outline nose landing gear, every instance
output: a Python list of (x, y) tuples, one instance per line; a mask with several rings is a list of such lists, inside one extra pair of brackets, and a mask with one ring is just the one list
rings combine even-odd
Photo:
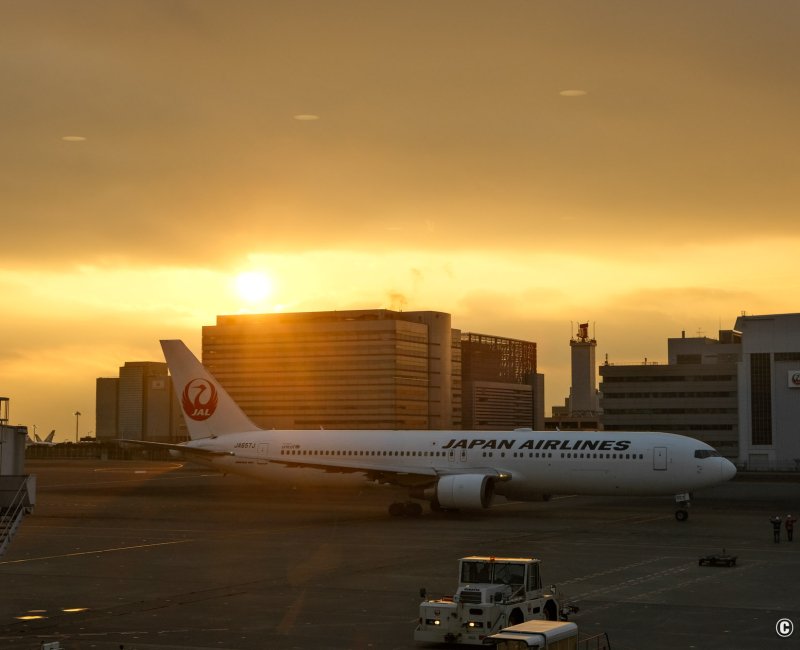
[(676, 504), (680, 507), (675, 512), (675, 517), (677, 521), (682, 522), (686, 521), (689, 515), (688, 510), (691, 504), (690, 499), (691, 496), (688, 492), (675, 495)]

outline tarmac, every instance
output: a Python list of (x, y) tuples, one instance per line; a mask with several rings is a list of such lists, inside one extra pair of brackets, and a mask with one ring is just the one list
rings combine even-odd
[[(783, 639), (777, 632), (781, 618), (800, 626), (800, 539), (774, 544), (770, 515), (800, 514), (800, 482), (738, 480), (695, 494), (687, 522), (675, 521), (673, 499), (561, 496), (548, 502), (510, 503), (478, 513), (426, 513), (418, 519), (388, 517), (387, 504), (406, 495), (392, 488), (366, 483), (352, 476), (329, 476), (302, 469), (278, 481), (262, 483), (170, 462), (63, 460), (28, 462), (27, 471), (38, 476), (38, 498), (34, 513), (27, 517), (0, 563), (0, 648), (38, 650), (43, 642), (58, 641), (65, 650), (400, 649), (437, 647), (413, 642), (421, 586), (432, 596), (452, 594), (457, 586), (457, 559), (472, 554), (540, 557), (544, 582), (557, 584), (561, 600), (580, 606), (572, 619), (584, 633), (607, 631), (613, 650), (797, 648), (800, 630)], [(699, 557), (724, 551), (738, 558), (734, 568), (699, 566)]]

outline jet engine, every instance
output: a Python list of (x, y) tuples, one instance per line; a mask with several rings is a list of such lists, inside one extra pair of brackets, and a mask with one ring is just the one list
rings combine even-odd
[(489, 508), (494, 492), (494, 478), (483, 474), (460, 474), (458, 475), (450, 475), (440, 478), (436, 486), (436, 499), (441, 507), (445, 509), (468, 509)]

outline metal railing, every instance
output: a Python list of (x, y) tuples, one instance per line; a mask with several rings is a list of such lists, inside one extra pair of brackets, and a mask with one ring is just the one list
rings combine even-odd
[(28, 476), (1, 476), (0, 481), (0, 557), (4, 554), (24, 515), (29, 512), (30, 502), (28, 495)]

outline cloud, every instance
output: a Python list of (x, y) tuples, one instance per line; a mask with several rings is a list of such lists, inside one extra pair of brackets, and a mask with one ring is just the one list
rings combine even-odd
[[(56, 2), (45, 11), (20, 8), (7, 15), (10, 39), (0, 73), (5, 82), (0, 117), (8, 128), (0, 185), (6, 214), (14, 214), (14, 243), (5, 257), (24, 264), (28, 251), (37, 251), (37, 263), (57, 265), (76, 258), (92, 261), (107, 255), (189, 264), (211, 259), (226, 263), (239, 252), (255, 248), (294, 252), (323, 247), (469, 249), (479, 243), (517, 251), (562, 245), (567, 222), (571, 246), (588, 252), (601, 240), (625, 247), (656, 237), (672, 244), (786, 231), (795, 221), (795, 198), (790, 189), (798, 171), (794, 122), (799, 107), (791, 62), (800, 58), (789, 15), (742, 7), (719, 23), (721, 4), (661, 13), (631, 5), (623, 21), (600, 6), (575, 10), (525, 2), (498, 14), (481, 3), (460, 3), (456, 27), (448, 3), (427, 11), (422, 27), (415, 6), (357, 5), (360, 18), (355, 24), (346, 12), (318, 6), (313, 12), (256, 3), (238, 4), (237, 11), (218, 3), (90, 3), (92, 21)], [(377, 223), (406, 224), (391, 234)], [(568, 102), (557, 93), (587, 93)], [(86, 141), (63, 142), (74, 133)]]

